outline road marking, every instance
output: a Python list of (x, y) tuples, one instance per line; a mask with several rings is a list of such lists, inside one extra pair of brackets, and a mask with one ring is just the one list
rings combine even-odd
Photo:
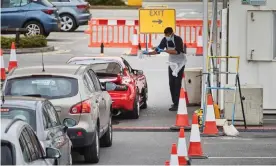
[(276, 159), (276, 157), (207, 157), (210, 159)]

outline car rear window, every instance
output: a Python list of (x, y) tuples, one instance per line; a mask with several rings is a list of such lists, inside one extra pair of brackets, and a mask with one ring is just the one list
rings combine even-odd
[(5, 89), (5, 95), (21, 96), (42, 95), (40, 96), (49, 99), (55, 99), (71, 97), (77, 95), (78, 91), (78, 83), (77, 79), (73, 78), (56, 76), (37, 76), (33, 77), (24, 77), (12, 79), (8, 80)]
[(97, 73), (101, 73), (114, 74), (119, 74), (121, 71), (122, 70), (120, 65), (116, 62), (107, 60), (79, 60), (75, 61), (69, 63), (71, 64), (83, 64), (87, 65), (88, 64), (93, 64), (91, 65), (93, 70)]
[(24, 108), (6, 107), (1, 107), (1, 118), (4, 119), (21, 119), (25, 121), (36, 131), (36, 114), (35, 110), (28, 109)]
[(50, 2), (47, 0), (33, 0), (33, 2), (42, 4), (43, 6), (50, 7), (54, 7), (54, 5)]
[(13, 150), (12, 145), (6, 141), (4, 142), (5, 141), (1, 141), (1, 165), (15, 165), (15, 160), (16, 162), (15, 158), (14, 154), (15, 154)]

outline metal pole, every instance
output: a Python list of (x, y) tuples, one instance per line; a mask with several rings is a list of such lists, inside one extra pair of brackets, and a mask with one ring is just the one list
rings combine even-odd
[[(206, 62), (208, 54), (208, 0), (203, 0), (203, 73), (206, 73), (207, 71), (206, 67)], [(203, 74), (202, 77), (202, 88), (201, 105), (201, 109), (205, 108), (204, 107), (205, 93), (205, 84), (207, 80), (206, 79), (206, 74)]]
[[(213, 18), (214, 23), (213, 26), (214, 26), (213, 29), (213, 39), (214, 53), (213, 51), (214, 55), (214, 56), (218, 56), (217, 43), (218, 26), (217, 25), (217, 12), (218, 14), (217, 5), (217, 0), (213, 0), (213, 7), (214, 5), (213, 10), (214, 8), (213, 15), (214, 13)], [(215, 83), (217, 88), (219, 84), (219, 82), (218, 77), (219, 79), (219, 74), (216, 74), (215, 77), (216, 82)], [(218, 102), (218, 91), (220, 90), (216, 90), (216, 92), (214, 96), (215, 96), (214, 98), (217, 104)], [(216, 67), (215, 71), (218, 68), (217, 61), (218, 60), (220, 59), (216, 59), (215, 62), (215, 69)]]

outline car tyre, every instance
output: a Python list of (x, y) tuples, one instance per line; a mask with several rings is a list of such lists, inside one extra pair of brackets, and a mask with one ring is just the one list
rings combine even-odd
[(136, 97), (133, 104), (133, 110), (131, 112), (131, 118), (134, 119), (138, 119), (140, 114), (140, 107), (139, 96), (137, 92)]
[(143, 99), (142, 103), (143, 103), (140, 108), (142, 109), (146, 109), (148, 107), (147, 103), (148, 95), (148, 90), (147, 83), (145, 87), (143, 90), (142, 99), (143, 97), (142, 101)]
[(99, 131), (100, 130), (96, 129), (95, 138), (93, 144), (89, 146), (84, 149), (84, 158), (87, 163), (98, 163), (99, 161), (99, 153), (100, 145), (99, 141), (100, 143), (99, 136)]
[(71, 32), (76, 30), (76, 26), (77, 27), (75, 18), (73, 16), (69, 14), (63, 14), (59, 17), (61, 17), (61, 29), (59, 29), (63, 32)]
[(44, 28), (39, 22), (35, 21), (30, 21), (26, 23), (25, 23), (23, 27), (27, 29), (29, 31), (23, 35), (27, 36), (40, 35), (44, 35), (46, 38), (48, 35), (50, 35), (44, 32)]
[(108, 129), (104, 135), (102, 137), (100, 141), (101, 147), (110, 147), (112, 146), (113, 134), (112, 123), (112, 119), (111, 116), (108, 124)]

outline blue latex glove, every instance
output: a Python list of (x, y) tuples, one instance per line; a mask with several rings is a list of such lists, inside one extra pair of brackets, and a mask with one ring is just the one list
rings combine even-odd
[(144, 54), (149, 54), (149, 52), (145, 50), (141, 52)]
[(159, 48), (160, 47), (157, 47), (157, 51), (158, 53), (165, 52), (164, 50)]

